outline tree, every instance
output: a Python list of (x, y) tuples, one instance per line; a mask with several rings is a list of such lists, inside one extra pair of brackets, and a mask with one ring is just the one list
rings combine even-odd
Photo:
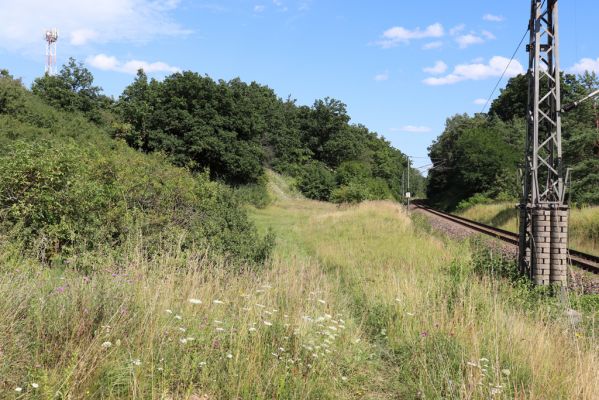
[(84, 67), (83, 63), (77, 63), (75, 59), (69, 58), (68, 64), (63, 65), (59, 74), (54, 76), (46, 74), (42, 77), (35, 79), (32, 85), (32, 89), (33, 93), (39, 96), (49, 104), (60, 109), (68, 111), (77, 111), (85, 113), (88, 118), (97, 122), (98, 118), (98, 111), (109, 106), (112, 102), (108, 97), (101, 95), (101, 88), (93, 85), (93, 76), (89, 70)]

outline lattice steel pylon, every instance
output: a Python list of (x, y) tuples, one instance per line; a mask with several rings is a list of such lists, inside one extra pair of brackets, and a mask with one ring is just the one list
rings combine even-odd
[(562, 159), (561, 126), (561, 115), (558, 18), (558, 0), (531, 0), (530, 42), (527, 48), (529, 55), (529, 95), (527, 115), (528, 121), (525, 151), (525, 166), (522, 195), (520, 203), (520, 224), (519, 263), (521, 271), (539, 285), (554, 283), (565, 285), (567, 274), (567, 250), (568, 208), (566, 194), (566, 177)]
[(46, 56), (45, 73), (49, 75), (56, 75), (57, 49), (58, 31), (55, 27), (54, 29), (45, 30), (44, 39), (46, 43)]

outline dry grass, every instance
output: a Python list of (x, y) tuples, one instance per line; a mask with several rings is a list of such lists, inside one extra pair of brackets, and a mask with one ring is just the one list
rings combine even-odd
[(0, 398), (66, 398), (204, 399), (309, 398), (318, 399), (465, 398), (594, 399), (599, 391), (599, 369), (596, 338), (568, 324), (561, 314), (565, 306), (556, 302), (528, 301), (529, 294), (505, 282), (473, 274), (468, 245), (449, 243), (422, 233), (398, 206), (384, 201), (346, 208), (299, 199), (287, 199), (251, 213), (261, 229), (273, 228), (279, 239), (273, 259), (263, 269), (240, 271), (215, 258), (166, 248), (163, 256), (147, 262), (138, 246), (127, 257), (98, 259), (99, 272), (86, 277), (76, 272), (44, 269), (28, 260), (3, 258), (0, 269)]

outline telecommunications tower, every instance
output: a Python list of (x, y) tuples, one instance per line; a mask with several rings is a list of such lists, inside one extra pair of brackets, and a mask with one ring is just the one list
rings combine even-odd
[(567, 274), (568, 204), (566, 193), (566, 171), (562, 157), (561, 105), (558, 18), (558, 0), (531, 0), (531, 15), (529, 28), (530, 42), (527, 48), (529, 55), (529, 64), (528, 75), (529, 81), (525, 162), (525, 170), (523, 178), (523, 190), (519, 208), (520, 216), (519, 264), (521, 271), (529, 276), (537, 285), (547, 285), (552, 283), (565, 286)]
[(58, 31), (56, 28), (45, 30), (44, 39), (46, 42), (46, 60), (45, 71), (48, 75), (52, 75), (56, 74), (57, 53), (57, 49)]

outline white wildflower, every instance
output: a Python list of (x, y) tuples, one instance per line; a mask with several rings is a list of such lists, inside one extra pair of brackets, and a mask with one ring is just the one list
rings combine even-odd
[(182, 317), (179, 315), (175, 315), (175, 319), (180, 320), (182, 320)]
[(318, 303), (319, 302), (322, 304), (326, 304), (326, 301), (321, 299), (318, 299)]
[(408, 312), (406, 314), (409, 316), (413, 316), (416, 314)]
[(216, 330), (218, 332), (224, 332), (225, 330), (225, 329), (221, 327), (217, 327)]
[(217, 299), (212, 302), (215, 304), (224, 304), (224, 302), (220, 300)]
[(187, 339), (186, 338), (182, 338), (178, 340), (181, 342), (179, 343), (185, 344), (187, 343)]
[(223, 321), (217, 320), (212, 321), (216, 324), (223, 324)]
[(342, 381), (346, 381), (349, 379), (345, 376), (343, 376), (341, 377)]
[(483, 362), (489, 363), (488, 362), (490, 361), (486, 358), (480, 358), (480, 361)]
[(255, 327), (250, 327), (249, 330), (251, 332), (253, 332), (257, 330)]
[(185, 328), (181, 327), (179, 327), (178, 330), (182, 332), (185, 332), (187, 330)]
[(169, 309), (166, 309), (165, 312), (171, 314), (173, 313), (173, 311)]
[(105, 348), (109, 348), (113, 345), (112, 344), (110, 341), (106, 341), (101, 344), (101, 347), (107, 349)]
[(136, 366), (142, 365), (141, 364), (141, 363), (140, 359), (134, 359), (133, 361), (132, 359), (132, 364)]
[(230, 353), (229, 353), (225, 356), (229, 359), (232, 359), (233, 357), (234, 356)]
[(35, 389), (39, 388), (39, 384), (38, 384), (34, 382), (35, 383), (31, 383), (31, 386)]
[(478, 365), (474, 362), (468, 361), (467, 364), (468, 365), (472, 367), (477, 367)]
[(190, 298), (189, 301), (192, 304), (202, 304), (202, 301), (200, 299)]
[(208, 364), (204, 361), (203, 361), (199, 363), (199, 366), (202, 367), (207, 365)]
[(17, 387), (16, 386), (15, 391), (19, 393), (22, 392), (23, 389), (21, 387)]
[(510, 371), (509, 369), (502, 369), (502, 373), (506, 376), (509, 376), (511, 372)]
[(264, 325), (268, 326), (272, 326), (272, 322), (264, 320), (264, 322), (263, 320)]
[(266, 308), (266, 306), (261, 304), (257, 304), (259, 303), (255, 304), (256, 306), (262, 308)]

